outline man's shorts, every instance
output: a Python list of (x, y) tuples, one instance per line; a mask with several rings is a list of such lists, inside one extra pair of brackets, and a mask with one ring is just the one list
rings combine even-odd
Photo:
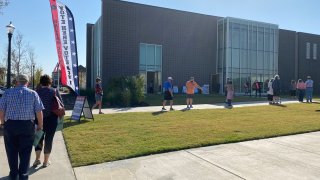
[(164, 94), (164, 100), (173, 100), (173, 97), (172, 97), (170, 92), (169, 91), (165, 91)]
[(186, 97), (192, 99), (194, 96), (194, 94), (185, 94), (188, 96)]
[(95, 97), (96, 102), (100, 101), (101, 103), (102, 99), (102, 94), (97, 94), (96, 92)]

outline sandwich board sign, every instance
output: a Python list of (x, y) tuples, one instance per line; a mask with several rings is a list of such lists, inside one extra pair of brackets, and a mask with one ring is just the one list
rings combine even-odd
[(94, 120), (92, 112), (89, 106), (88, 101), (86, 96), (77, 96), (74, 107), (72, 113), (72, 115), (70, 120), (76, 120), (80, 122), (80, 120), (83, 113), (84, 118), (91, 119), (93, 119)]

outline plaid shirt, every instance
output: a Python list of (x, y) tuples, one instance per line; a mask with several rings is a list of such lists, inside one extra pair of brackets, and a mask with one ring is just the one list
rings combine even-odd
[(5, 120), (35, 120), (35, 113), (43, 110), (45, 108), (44, 107), (38, 95), (35, 91), (31, 90), (24, 86), (18, 86), (20, 87), (13, 88), (6, 91), (0, 101), (0, 110), (4, 111), (5, 113)]

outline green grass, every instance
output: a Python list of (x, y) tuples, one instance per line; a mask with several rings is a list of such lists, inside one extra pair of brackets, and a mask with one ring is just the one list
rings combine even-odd
[[(192, 104), (212, 104), (221, 103), (225, 102), (225, 97), (221, 95), (213, 94), (206, 95), (204, 94), (195, 94), (194, 99), (194, 103)], [(162, 105), (163, 97), (163, 95), (161, 94), (147, 94), (144, 102), (147, 104), (151, 106), (158, 106)], [(237, 96), (234, 98), (234, 102), (240, 102), (259, 101), (266, 101), (266, 97), (258, 98), (253, 97), (255, 96), (249, 97), (251, 96)], [(177, 105), (185, 105), (186, 103), (186, 95), (184, 94), (175, 94), (174, 97), (174, 104)]]
[(76, 122), (66, 122), (64, 131), (63, 131), (72, 165), (75, 167), (112, 161), (147, 155), (184, 149), (198, 147), (256, 139), (307, 132), (320, 131), (319, 110), (319, 104), (291, 104), (283, 107), (279, 106), (264, 106), (230, 109), (179, 111), (160, 113), (130, 113), (118, 114), (96, 115), (94, 122), (90, 121), (82, 121), (81, 125)]

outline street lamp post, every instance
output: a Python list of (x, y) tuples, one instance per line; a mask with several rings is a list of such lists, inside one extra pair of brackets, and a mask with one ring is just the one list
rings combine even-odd
[(15, 28), (11, 22), (10, 23), (10, 24), (6, 26), (8, 35), (8, 42), (9, 40), (8, 49), (8, 60), (7, 75), (7, 88), (8, 90), (11, 86), (11, 41), (13, 33)]
[(32, 64), (32, 69), (33, 69), (32, 73), (33, 73), (32, 77), (33, 79), (32, 78), (33, 82), (32, 85), (33, 83), (33, 91), (35, 88), (35, 84), (34, 86), (35, 80), (35, 76), (34, 78), (35, 72), (35, 64)]

